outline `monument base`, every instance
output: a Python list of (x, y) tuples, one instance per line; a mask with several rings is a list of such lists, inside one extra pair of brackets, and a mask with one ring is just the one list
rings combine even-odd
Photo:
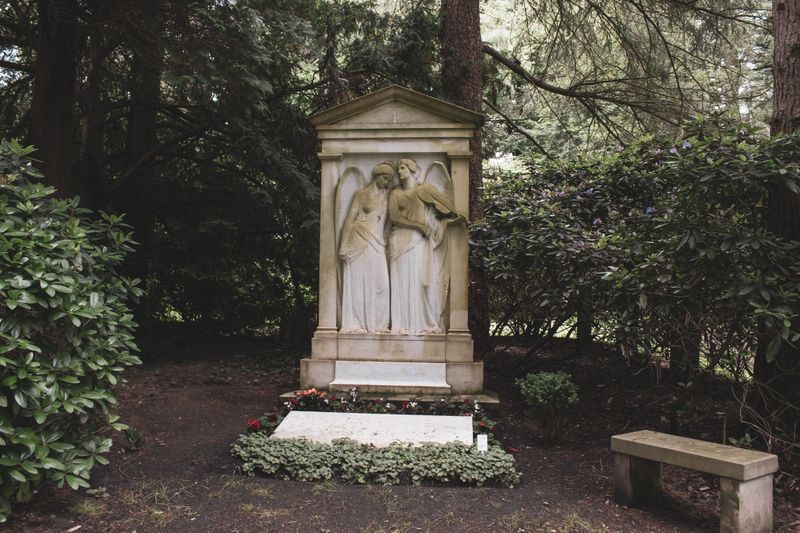
[(311, 357), (301, 360), (300, 385), (304, 388), (314, 387), (327, 390), (345, 391), (357, 386), (361, 392), (390, 393), (415, 395), (434, 394), (452, 395), (481, 393), (483, 388), (483, 363), (473, 361), (473, 340), (468, 330), (451, 330), (443, 334), (405, 335), (389, 333), (341, 333), (332, 328), (318, 327), (313, 338)]
[(357, 361), (305, 358), (301, 360), (300, 375), (300, 384), (302, 388), (312, 388), (346, 391), (353, 387), (358, 387), (360, 391), (384, 393), (404, 393), (420, 395), (429, 394), (480, 394), (483, 389), (483, 362), (458, 362), (436, 363), (365, 361)]
[(363, 361), (393, 361), (430, 363), (437, 362), (473, 362), (473, 342), (469, 332), (453, 331), (443, 334), (413, 335), (403, 335), (388, 333), (359, 334), (341, 333), (325, 328), (318, 328), (312, 340), (312, 358)]

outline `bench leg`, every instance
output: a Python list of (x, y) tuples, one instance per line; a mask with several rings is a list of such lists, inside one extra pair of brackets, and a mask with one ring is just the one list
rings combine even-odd
[(720, 531), (724, 533), (763, 533), (771, 531), (773, 526), (773, 477), (771, 474), (747, 481), (742, 481), (726, 478), (720, 478), (720, 506), (721, 510)]
[(645, 504), (661, 491), (661, 480), (662, 466), (660, 462), (653, 461), (615, 452), (614, 457), (614, 498), (617, 503), (631, 507), (635, 507)]

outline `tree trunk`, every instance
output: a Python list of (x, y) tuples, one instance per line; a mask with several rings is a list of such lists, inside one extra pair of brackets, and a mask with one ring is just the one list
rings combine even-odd
[(83, 188), (79, 192), (83, 201), (83, 205), (95, 209), (103, 208), (106, 203), (104, 178), (103, 174), (105, 157), (104, 131), (105, 121), (105, 107), (102, 95), (102, 85), (105, 74), (104, 63), (111, 50), (111, 46), (104, 44), (100, 29), (96, 29), (89, 39), (89, 60), (87, 77), (83, 97), (83, 155), (79, 166), (82, 177), (81, 181)]
[(700, 354), (701, 336), (699, 327), (696, 323), (692, 312), (684, 311), (681, 321), (676, 321), (672, 331), (672, 336), (669, 348), (670, 367), (668, 375), (670, 381), (688, 383), (700, 365)]
[(75, 130), (73, 112), (76, 100), (76, 73), (78, 50), (77, 14), (79, 9), (77, 0), (38, 0), (38, 40), (36, 46), (36, 60), (30, 112), (31, 127), (28, 142), (38, 149), (36, 156), (41, 162), (37, 165), (43, 173), (46, 184), (56, 187), (57, 195), (63, 197), (70, 196), (77, 188), (72, 179), (72, 165), (74, 152)]
[[(792, 133), (800, 129), (800, 0), (773, 0), (773, 110), (771, 133), (775, 135)], [(765, 338), (756, 355), (755, 372), (757, 381), (763, 385), (768, 397), (784, 406), (800, 406), (800, 349), (783, 342), (773, 362), (766, 361), (766, 351), (763, 345), (771, 339)], [(773, 186), (770, 191), (766, 213), (766, 226), (767, 230), (787, 240), (800, 240), (800, 196), (785, 187)], [(796, 424), (797, 412), (790, 408), (783, 411), (787, 422)], [(764, 410), (768, 413), (781, 409), (780, 405), (765, 405)], [(796, 331), (800, 326), (796, 318), (791, 329)]]
[(135, 310), (140, 321), (144, 320), (149, 314), (147, 291), (153, 232), (152, 205), (158, 198), (158, 182), (153, 154), (159, 143), (157, 131), (163, 61), (163, 53), (161, 30), (161, 0), (143, 0), (138, 3), (139, 11), (129, 17), (128, 33), (133, 51), (126, 151), (127, 159), (127, 170), (130, 174), (117, 193), (128, 209), (128, 222), (133, 227), (135, 240), (139, 243), (126, 265), (128, 274), (141, 280), (141, 288), (145, 290), (145, 295)]
[[(458, 105), (477, 112), (482, 112), (482, 62), (483, 46), (481, 37), (479, 0), (441, 0), (443, 18), (441, 35), (442, 51), (442, 83), (445, 98)], [(470, 329), (479, 348), (487, 343), (489, 331), (488, 286), (485, 272), (479, 264), (479, 258), (473, 258), (470, 267), (470, 289), (469, 293)], [(469, 218), (472, 223), (483, 219), (482, 148), (482, 134), (479, 128), (470, 142), (470, 149), (473, 154), (470, 167), (469, 208)]]
[[(158, 145), (157, 131), (158, 107), (160, 100), (160, 88), (162, 69), (163, 53), (160, 41), (159, 8), (159, 0), (142, 0), (141, 11), (131, 18), (133, 26), (130, 31), (133, 50), (133, 60), (130, 91), (131, 89), (130, 107), (128, 119), (127, 144), (128, 168), (136, 168), (137, 174), (148, 177), (153, 165), (147, 163), (141, 164), (142, 159)], [(135, 188), (141, 188), (136, 179), (127, 181)]]
[(579, 291), (577, 302), (577, 322), (576, 326), (577, 344), (579, 348), (586, 348), (592, 345), (593, 310), (592, 305), (591, 292), (589, 288), (584, 288)]

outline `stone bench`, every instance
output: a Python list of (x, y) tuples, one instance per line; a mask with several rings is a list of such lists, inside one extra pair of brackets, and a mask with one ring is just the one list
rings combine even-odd
[(778, 468), (778, 461), (775, 455), (704, 441), (644, 430), (611, 437), (611, 448), (614, 453), (614, 498), (617, 503), (633, 507), (642, 505), (660, 492), (662, 464), (666, 463), (715, 475), (720, 477), (720, 498), (721, 518), (720, 531), (740, 533), (768, 532), (772, 530), (772, 511), (773, 474)]

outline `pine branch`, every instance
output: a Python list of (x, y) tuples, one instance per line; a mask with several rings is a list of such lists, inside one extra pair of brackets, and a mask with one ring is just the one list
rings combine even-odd
[[(634, 99), (625, 99), (597, 91), (580, 91), (573, 86), (565, 88), (554, 85), (535, 76), (522, 67), (518, 60), (510, 58), (487, 44), (484, 44), (484, 52), (491, 57), (511, 70), (536, 87), (544, 91), (579, 100), (586, 106), (586, 101), (604, 101), (618, 106), (638, 109), (654, 116), (668, 123), (676, 125), (677, 121), (666, 114), (669, 110), (655, 107), (647, 102), (640, 102)], [(633, 97), (638, 96), (634, 92)], [(596, 115), (596, 111), (591, 112)]]

